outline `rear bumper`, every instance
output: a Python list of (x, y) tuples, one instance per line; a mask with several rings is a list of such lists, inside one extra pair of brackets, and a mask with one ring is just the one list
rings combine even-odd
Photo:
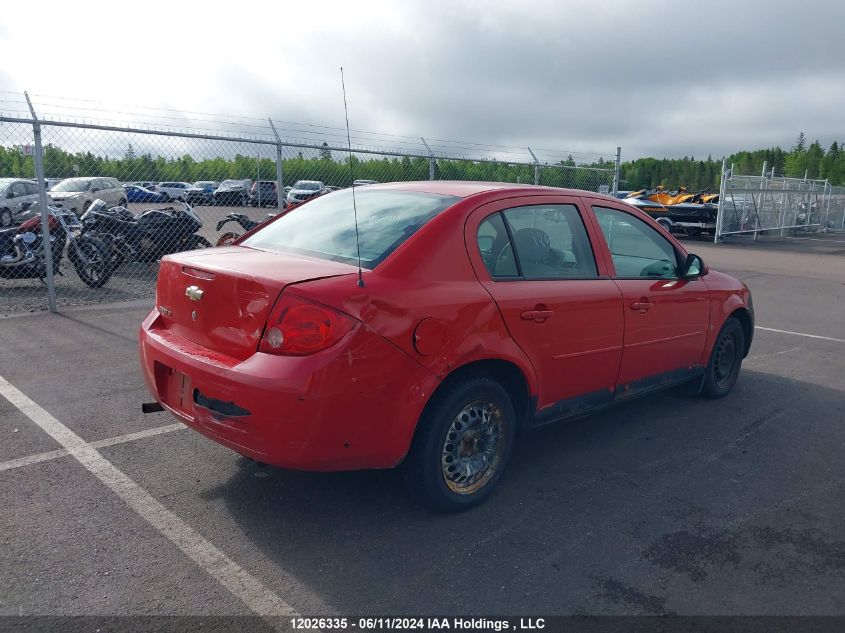
[(378, 335), (361, 326), (334, 347), (309, 357), (288, 357), (257, 353), (244, 361), (217, 354), (157, 326), (158, 313), (154, 310), (143, 323), (139, 335), (140, 360), (147, 386), (158, 401), (182, 422), (213, 440), (253, 459), (286, 468), (320, 471), (394, 467), (407, 452), (420, 412), (439, 381), (433, 374)]

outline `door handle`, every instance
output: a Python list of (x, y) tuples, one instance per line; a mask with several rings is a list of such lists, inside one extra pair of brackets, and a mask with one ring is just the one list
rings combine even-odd
[(519, 315), (522, 320), (534, 321), (540, 323), (553, 316), (554, 312), (550, 310), (526, 310)]
[(654, 305), (645, 296), (638, 301), (632, 302), (629, 307), (633, 310), (638, 311), (642, 314), (644, 314)]

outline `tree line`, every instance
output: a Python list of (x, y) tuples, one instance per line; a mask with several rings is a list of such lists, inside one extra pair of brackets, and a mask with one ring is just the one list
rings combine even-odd
[[(224, 180), (228, 178), (276, 180), (276, 165), (273, 159), (237, 154), (232, 158), (214, 157), (197, 159), (188, 154), (172, 158), (136, 152), (130, 143), (121, 157), (110, 157), (87, 152), (70, 152), (54, 145), (44, 147), (45, 174), (49, 179), (79, 176), (108, 176), (124, 181), (173, 181)], [(355, 178), (385, 182), (429, 179), (429, 158), (421, 157), (334, 156), (326, 147), (308, 158), (300, 152), (283, 160), (283, 178), (287, 185), (301, 179), (322, 180), (326, 185), (345, 187)], [(827, 180), (834, 185), (845, 185), (845, 152), (836, 141), (825, 151), (817, 140), (809, 144), (802, 132), (791, 149), (772, 148), (738, 152), (726, 158), (728, 165), (734, 164), (737, 174), (760, 174), (764, 162), (779, 175)], [(620, 189), (642, 189), (661, 185), (671, 189), (682, 184), (691, 190), (718, 189), (722, 159), (685, 157), (678, 159), (640, 158), (622, 163)], [(534, 183), (534, 165), (492, 161), (448, 160), (435, 161), (435, 179), (498, 181), (520, 183)], [(544, 164), (540, 170), (540, 184), (593, 190), (612, 183), (613, 162), (602, 158), (590, 164), (578, 164), (570, 157), (555, 164)], [(33, 158), (16, 146), (0, 146), (0, 177), (34, 177)]]

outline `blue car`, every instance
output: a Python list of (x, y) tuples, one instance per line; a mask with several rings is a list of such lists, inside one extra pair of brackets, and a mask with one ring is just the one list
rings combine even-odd
[(145, 203), (159, 203), (166, 202), (165, 197), (158, 193), (142, 187), (134, 185), (124, 186), (128, 202)]

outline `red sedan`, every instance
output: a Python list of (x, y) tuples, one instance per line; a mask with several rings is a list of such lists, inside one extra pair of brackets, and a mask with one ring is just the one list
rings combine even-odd
[(140, 357), (148, 387), (161, 405), (190, 427), (250, 458), (281, 467), (321, 471), (402, 466), (411, 489), (434, 507), (462, 509), (484, 500), (500, 480), (517, 433), (679, 384), (711, 398), (725, 396), (733, 387), (752, 340), (754, 316), (750, 292), (741, 281), (709, 269), (649, 217), (621, 201), (589, 192), (519, 185), (437, 181), (356, 187), (357, 241), (351, 188), (323, 196), (254, 230), (231, 246), (166, 256), (161, 263), (155, 307), (140, 330)]

